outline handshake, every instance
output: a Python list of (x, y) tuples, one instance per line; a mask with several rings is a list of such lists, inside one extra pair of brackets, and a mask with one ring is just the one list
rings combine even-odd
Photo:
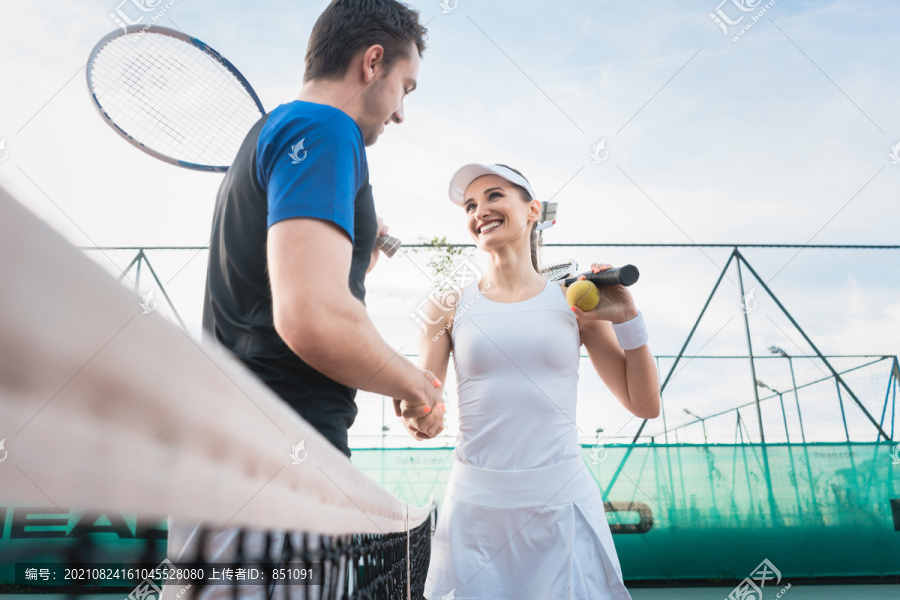
[(446, 410), (442, 397), (442, 384), (431, 371), (422, 370), (424, 384), (418, 398), (408, 400), (396, 398), (393, 399), (395, 414), (400, 417), (406, 430), (417, 440), (431, 439), (440, 434), (444, 426), (444, 417)]

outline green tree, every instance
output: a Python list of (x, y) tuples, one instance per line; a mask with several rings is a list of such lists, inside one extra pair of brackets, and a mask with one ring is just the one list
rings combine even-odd
[(415, 253), (423, 252), (427, 258), (427, 266), (431, 272), (431, 276), (435, 282), (441, 282), (451, 275), (461, 261), (469, 255), (465, 246), (447, 242), (446, 236), (440, 237), (434, 237), (429, 240), (419, 235), (418, 242), (424, 246), (408, 249)]

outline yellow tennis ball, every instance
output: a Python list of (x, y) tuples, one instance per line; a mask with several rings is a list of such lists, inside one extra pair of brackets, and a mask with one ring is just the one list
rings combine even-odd
[(570, 306), (576, 306), (586, 312), (594, 309), (599, 302), (599, 291), (597, 287), (593, 282), (586, 280), (580, 280), (571, 284), (567, 289), (566, 298)]

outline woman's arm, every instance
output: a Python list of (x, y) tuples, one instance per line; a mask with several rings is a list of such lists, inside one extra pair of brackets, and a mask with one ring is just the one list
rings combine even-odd
[[(450, 331), (455, 313), (455, 303), (449, 303), (448, 294), (455, 293), (451, 291), (425, 303), (424, 331), (420, 331), (419, 340), (418, 366), (433, 373), (441, 383), (438, 392), (443, 393), (451, 349)], [(404, 425), (413, 437), (419, 440), (431, 438), (418, 428), (414, 419), (402, 418)], [(422, 419), (420, 425), (425, 428), (438, 418), (442, 423), (445, 408), (441, 402), (432, 413)], [(395, 410), (400, 415), (402, 401), (395, 398)]]
[[(647, 344), (631, 350), (624, 350), (620, 347), (612, 324), (626, 322), (636, 317), (638, 313), (631, 295), (625, 286), (608, 286), (600, 289), (600, 301), (595, 309), (586, 313), (577, 308), (572, 308), (578, 318), (581, 340), (587, 351), (593, 366), (603, 382), (626, 409), (639, 418), (648, 419), (659, 417), (660, 412), (660, 394), (658, 373), (653, 357)], [(608, 264), (594, 263), (591, 270), (595, 272), (611, 268)]]
[[(443, 382), (446, 377), (451, 349), (450, 332), (455, 314), (455, 306), (448, 308), (448, 296), (455, 293), (451, 291), (446, 293), (439, 298), (438, 303), (430, 302), (425, 310), (428, 320), (425, 331), (420, 331), (419, 342), (418, 365), (422, 368), (432, 371), (439, 380)], [(439, 391), (443, 392), (443, 383)]]
[(632, 350), (621, 350), (610, 321), (598, 320), (596, 321), (581, 321), (580, 326), (581, 340), (587, 351), (593, 366), (603, 382), (626, 409), (639, 418), (650, 419), (658, 417), (660, 412), (660, 402), (658, 374), (653, 357), (647, 344)]

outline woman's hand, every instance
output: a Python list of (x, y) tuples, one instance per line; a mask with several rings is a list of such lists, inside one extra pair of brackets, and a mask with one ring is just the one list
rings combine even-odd
[[(632, 295), (626, 286), (616, 285), (599, 287), (599, 303), (593, 310), (585, 312), (577, 307), (570, 307), (578, 319), (597, 320), (606, 320), (616, 324), (630, 320), (638, 315)], [(612, 268), (612, 265), (603, 263), (592, 263), (591, 271), (595, 273)], [(584, 275), (579, 280), (587, 279)]]
[(444, 418), (446, 411), (446, 407), (443, 401), (442, 384), (432, 371), (426, 369), (421, 371), (424, 378), (424, 389), (418, 400), (410, 400), (397, 398), (393, 399), (395, 415), (400, 418), (404, 426), (413, 437), (418, 440), (430, 439), (440, 434), (444, 427)]
[(400, 419), (405, 429), (418, 441), (434, 438), (443, 431), (444, 419), (446, 408), (444, 402), (437, 402), (433, 408), (425, 406), (413, 405), (404, 400), (394, 398), (395, 413)]
[[(381, 253), (380, 249), (376, 245), (371, 255), (369, 265), (367, 269), (366, 274), (370, 273), (374, 268), (378, 260)], [(377, 217), (377, 233), (376, 237), (380, 237), (387, 234), (389, 227), (385, 225), (381, 217)]]

